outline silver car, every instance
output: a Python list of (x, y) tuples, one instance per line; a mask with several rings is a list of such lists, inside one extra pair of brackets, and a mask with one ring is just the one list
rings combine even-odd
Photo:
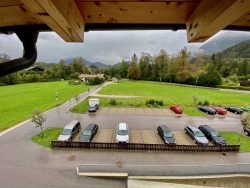
[(73, 121), (66, 125), (61, 133), (58, 138), (58, 141), (71, 141), (76, 134), (80, 132), (81, 128), (80, 122), (77, 120), (73, 120)]
[(202, 132), (197, 128), (193, 126), (187, 126), (184, 128), (184, 132), (192, 139), (195, 144), (200, 145), (207, 146), (208, 144), (208, 140)]

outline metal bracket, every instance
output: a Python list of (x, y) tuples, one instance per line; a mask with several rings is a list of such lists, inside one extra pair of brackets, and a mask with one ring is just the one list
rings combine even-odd
[(0, 63), (0, 77), (3, 76), (10, 74), (29, 67), (34, 64), (37, 58), (37, 51), (36, 44), (39, 32), (39, 30), (32, 28), (24, 28), (26, 29), (20, 28), (18, 28), (13, 31), (13, 33), (14, 31), (22, 43), (23, 45), (23, 56), (20, 58), (19, 58), (12, 60), (6, 62)]

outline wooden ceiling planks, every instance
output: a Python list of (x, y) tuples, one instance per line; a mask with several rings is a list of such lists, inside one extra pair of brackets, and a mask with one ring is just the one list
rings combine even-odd
[[(192, 17), (193, 13), (196, 9), (204, 0), (121, 0), (0, 0), (0, 27), (21, 25), (44, 24), (48, 25), (51, 29), (55, 31), (66, 41), (76, 42), (83, 41), (83, 36), (80, 34), (84, 32), (84, 24), (91, 24), (92, 26), (95, 24), (146, 24), (150, 25), (155, 24), (165, 24), (176, 25), (180, 24), (184, 25), (189, 22)], [(193, 35), (195, 32), (197, 36), (196, 38), (188, 36), (190, 42), (203, 41), (210, 37), (215, 33), (226, 26), (239, 26), (239, 28), (250, 28), (250, 9), (248, 12), (250, 2), (249, 0), (205, 0), (208, 4), (202, 12), (207, 12), (218, 15), (218, 19), (214, 20), (215, 19), (208, 20), (210, 27), (205, 27), (207, 18), (206, 20), (201, 22), (207, 30), (202, 33), (202, 29), (196, 31), (192, 31)], [(237, 2), (242, 3), (245, 7), (237, 8), (215, 8), (215, 6), (220, 6), (227, 5), (229, 1), (234, 5)], [(35, 2), (41, 7), (37, 9), (31, 6)], [(67, 9), (71, 7), (72, 3), (75, 4), (75, 8)], [(219, 13), (215, 11), (228, 11), (225, 13)], [(218, 26), (211, 27), (212, 22)], [(229, 18), (232, 14), (235, 18), (229, 19)], [(192, 33), (187, 30), (189, 35)], [(213, 31), (211, 33), (210, 31), (212, 27)], [(205, 33), (206, 37), (202, 38)], [(199, 16), (197, 20), (201, 20)], [(78, 21), (74, 21), (76, 17)], [(205, 18), (208, 16), (204, 14)]]

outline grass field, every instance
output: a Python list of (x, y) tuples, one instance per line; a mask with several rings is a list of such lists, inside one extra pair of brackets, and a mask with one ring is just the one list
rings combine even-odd
[(39, 83), (21, 84), (9, 86), (0, 86), (0, 131), (10, 127), (15, 124), (29, 118), (34, 110), (38, 110), (45, 111), (55, 106), (56, 106), (56, 91), (59, 98), (59, 103), (62, 103), (71, 98), (87, 90), (91, 86), (79, 85), (69, 85), (67, 81), (61, 81), (59, 82), (49, 82)]
[[(109, 98), (100, 98), (101, 106), (108, 107), (147, 107), (145, 104), (146, 100), (152, 99), (163, 100), (164, 104), (163, 108), (169, 108), (170, 105), (175, 104), (179, 104), (183, 106), (184, 111), (187, 115), (196, 116), (204, 116), (205, 114), (196, 109), (193, 108), (193, 97), (194, 95), (198, 97), (200, 101), (208, 100), (210, 103), (210, 105), (218, 105), (227, 106), (231, 105), (240, 106), (250, 105), (250, 94), (239, 93), (233, 92), (229, 92), (221, 91), (217, 89), (210, 88), (179, 86), (162, 84), (158, 82), (153, 82), (131, 81), (123, 80), (118, 83), (116, 82), (105, 87), (98, 94), (109, 95), (117, 95), (140, 96), (136, 98), (119, 98), (115, 99), (118, 104), (114, 106), (108, 104)], [(82, 113), (86, 112), (88, 107), (88, 102), (86, 100), (74, 107), (72, 111)]]
[(34, 141), (36, 143), (45, 147), (50, 147), (51, 145), (51, 141), (57, 140), (57, 139), (60, 134), (62, 130), (62, 128), (50, 128), (46, 129), (43, 133), (39, 133), (39, 134), (33, 137), (32, 136), (32, 141)]
[[(232, 145), (236, 145), (239, 144), (239, 141), (238, 141), (240, 134), (237, 132), (220, 132), (221, 135), (227, 140), (228, 144)], [(250, 138), (244, 135), (243, 134), (240, 140), (240, 150), (242, 152), (250, 152)]]
[(166, 105), (177, 104), (188, 105), (192, 105), (192, 98), (194, 95), (198, 96), (199, 100), (209, 100), (210, 104), (221, 105), (239, 105), (241, 106), (246, 105), (250, 105), (250, 94), (246, 94), (233, 92), (227, 92), (214, 89), (200, 88), (196, 88), (181, 86), (174, 86), (161, 84), (156, 82), (154, 83), (150, 82), (150, 83), (145, 82), (133, 81), (121, 81), (121, 82), (108, 85), (108, 86), (103, 88), (99, 93), (106, 95), (128, 95), (141, 96), (145, 98), (151, 98), (163, 100)]

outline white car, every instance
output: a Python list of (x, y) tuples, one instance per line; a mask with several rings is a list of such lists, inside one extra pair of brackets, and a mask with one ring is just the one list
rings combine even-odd
[(125, 123), (119, 123), (117, 127), (116, 138), (116, 142), (119, 143), (128, 143), (129, 141), (129, 136), (128, 125)]

